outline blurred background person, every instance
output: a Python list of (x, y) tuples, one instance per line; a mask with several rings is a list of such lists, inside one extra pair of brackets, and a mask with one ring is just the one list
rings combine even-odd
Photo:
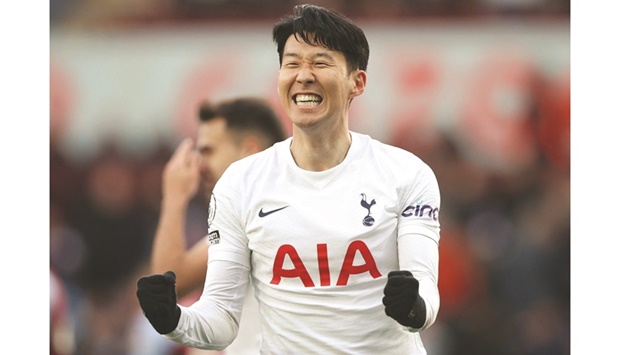
[[(202, 292), (205, 280), (208, 258), (208, 242), (206, 238), (188, 249), (187, 238), (184, 232), (188, 205), (202, 187), (202, 196), (207, 204), (213, 187), (218, 180), (232, 162), (263, 150), (286, 137), (279, 117), (266, 100), (256, 98), (245, 97), (213, 103), (207, 102), (200, 105), (198, 134), (195, 146), (191, 140), (184, 140), (178, 147), (163, 170), (163, 194), (160, 219), (153, 244), (150, 273), (161, 273), (172, 269), (177, 275), (178, 296), (187, 304), (193, 303)], [(252, 292), (252, 297), (247, 297), (237, 339), (227, 348), (226, 353), (235, 354), (257, 354), (259, 338), (257, 305)]]

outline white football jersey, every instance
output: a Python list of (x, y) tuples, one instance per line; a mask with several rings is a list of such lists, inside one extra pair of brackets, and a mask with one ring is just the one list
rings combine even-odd
[(202, 298), (190, 307), (183, 307), (179, 326), (167, 337), (188, 346), (209, 349), (224, 349), (234, 338), (237, 331), (245, 289), (251, 277), (259, 307), (262, 335), (261, 354), (426, 354), (418, 330), (405, 328), (386, 315), (382, 300), (388, 273), (394, 270), (409, 270), (420, 282), (420, 294), (427, 304), (427, 320), (422, 330), (434, 322), (440, 304), (437, 288), (440, 196), (436, 178), (429, 166), (410, 152), (373, 140), (369, 136), (351, 132), (352, 142), (346, 157), (338, 166), (323, 172), (306, 171), (296, 165), (289, 150), (291, 138), (232, 164), (216, 185), (210, 205), (209, 220), (209, 264)]

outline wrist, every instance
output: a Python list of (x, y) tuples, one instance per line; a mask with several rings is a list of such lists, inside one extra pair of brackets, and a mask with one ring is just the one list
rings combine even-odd
[(176, 329), (178, 325), (180, 319), (181, 313), (180, 307), (177, 305), (171, 316), (171, 318), (163, 320), (161, 323), (154, 324), (152, 321), (152, 323), (156, 331), (161, 334), (166, 334), (170, 333)]

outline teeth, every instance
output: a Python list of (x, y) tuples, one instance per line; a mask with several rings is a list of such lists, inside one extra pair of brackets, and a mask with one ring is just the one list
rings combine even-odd
[(322, 100), (320, 96), (314, 95), (302, 94), (304, 95), (300, 94), (296, 96), (295, 100), (298, 105), (307, 106), (315, 106), (319, 104)]

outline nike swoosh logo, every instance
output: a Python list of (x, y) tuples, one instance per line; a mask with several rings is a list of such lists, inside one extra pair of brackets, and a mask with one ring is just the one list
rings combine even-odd
[(260, 218), (267, 216), (271, 214), (279, 211), (284, 209), (288, 207), (288, 205), (274, 210), (264, 212), (262, 208), (261, 209), (258, 214)]

